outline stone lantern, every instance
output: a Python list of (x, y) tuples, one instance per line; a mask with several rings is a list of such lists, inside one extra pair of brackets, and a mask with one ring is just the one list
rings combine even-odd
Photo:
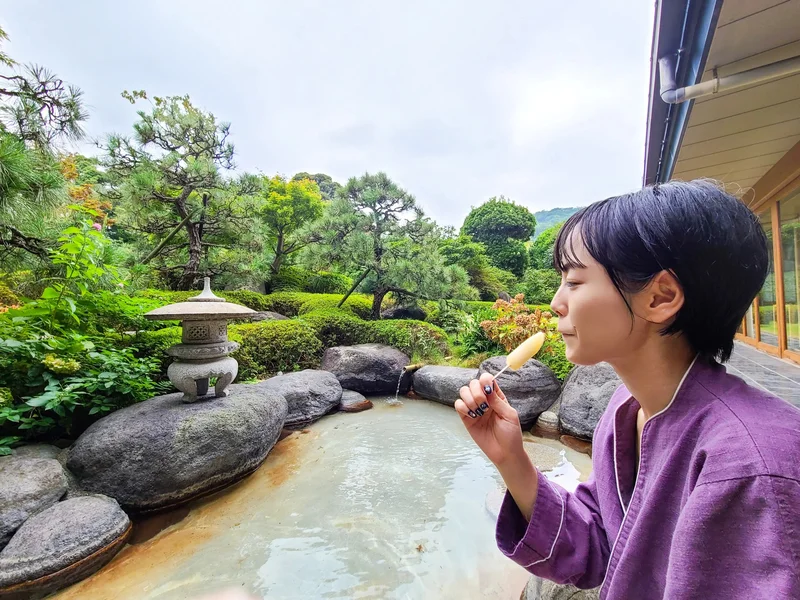
[(238, 374), (238, 362), (228, 355), (239, 347), (238, 343), (227, 340), (227, 320), (248, 318), (257, 311), (225, 300), (213, 294), (210, 288), (210, 280), (207, 276), (204, 280), (204, 288), (201, 294), (186, 301), (167, 305), (148, 312), (143, 316), (152, 320), (180, 320), (182, 325), (182, 343), (170, 347), (166, 352), (177, 359), (168, 367), (168, 376), (173, 385), (184, 393), (183, 402), (193, 402), (207, 394), (210, 378), (215, 377), (214, 393), (217, 398), (229, 395), (228, 387)]

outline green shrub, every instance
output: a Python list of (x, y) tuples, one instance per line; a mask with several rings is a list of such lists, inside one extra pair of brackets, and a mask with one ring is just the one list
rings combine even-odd
[(272, 311), (288, 317), (293, 317), (297, 316), (303, 303), (309, 299), (310, 295), (299, 292), (279, 292), (271, 294), (265, 296), (264, 310)]
[(249, 290), (231, 290), (216, 293), (220, 296), (231, 302), (237, 303), (257, 311), (268, 311), (272, 310), (272, 304), (270, 300), (270, 296)]
[(469, 315), (466, 311), (459, 309), (454, 303), (446, 302), (442, 302), (438, 304), (432, 302), (433, 306), (425, 306), (428, 314), (426, 322), (439, 327), (449, 334), (453, 335), (457, 334), (461, 331), (468, 325)]
[(457, 333), (455, 337), (456, 342), (460, 347), (460, 353), (464, 358), (476, 354), (485, 354), (492, 355), (505, 354), (505, 349), (499, 344), (489, 339), (484, 329), (480, 326), (481, 322), (488, 320), (494, 320), (497, 316), (497, 312), (490, 307), (482, 307), (469, 315), (461, 329)]
[(176, 291), (153, 289), (144, 289), (135, 293), (134, 296), (139, 296), (156, 300), (164, 304), (174, 303), (186, 301), (190, 298), (199, 294), (201, 290), (191, 291)]
[(17, 305), (21, 302), (19, 298), (9, 287), (2, 283), (0, 283), (0, 306), (10, 306)]
[(520, 282), (515, 288), (515, 293), (523, 293), (527, 303), (542, 304), (549, 304), (552, 300), (559, 288), (561, 283), (561, 276), (555, 269), (530, 269), (525, 272), (524, 276)]
[(231, 355), (239, 361), (239, 372), (237, 380), (262, 379), (273, 375), (280, 371), (289, 372), (310, 368), (318, 368), (323, 347), (314, 330), (309, 324), (298, 320), (284, 320), (280, 321), (269, 321), (229, 326), (229, 338), (240, 343), (240, 348)]
[(573, 367), (574, 365), (567, 360), (565, 353), (565, 345), (562, 339), (555, 339), (547, 342), (540, 353), (535, 358), (550, 368), (562, 383)]
[(491, 310), (494, 303), (493, 301), (468, 301), (464, 303), (465, 307), (465, 311), (469, 313), (474, 315), (479, 311)]
[(135, 356), (143, 358), (151, 357), (158, 361), (158, 370), (154, 376), (157, 381), (167, 381), (167, 368), (173, 360), (165, 351), (170, 347), (181, 342), (182, 330), (181, 326), (171, 326), (154, 331), (143, 331), (133, 336), (123, 336), (121, 343), (132, 348)]
[(353, 286), (353, 279), (345, 275), (341, 274), (321, 271), (317, 273), (312, 273), (308, 278), (303, 288), (305, 292), (321, 294), (345, 294)]
[(309, 271), (300, 267), (292, 266), (288, 266), (280, 269), (279, 273), (271, 278), (269, 284), (271, 293), (280, 292), (302, 291), (305, 287), (308, 280), (312, 273)]
[[(336, 309), (343, 296), (336, 294), (308, 294), (305, 301), (300, 307), (298, 314), (302, 315), (322, 309)], [(347, 311), (363, 319), (370, 319), (372, 310), (372, 299), (367, 296), (353, 293), (339, 309)]]
[(405, 353), (414, 360), (438, 360), (450, 353), (446, 333), (441, 329), (426, 322), (407, 320), (384, 320), (367, 322), (364, 343), (378, 343), (391, 346)]
[(348, 311), (339, 309), (323, 308), (304, 314), (300, 318), (311, 326), (325, 348), (343, 345), (352, 345), (363, 343), (367, 338), (367, 331), (368, 323)]
[(94, 420), (114, 410), (149, 397), (163, 389), (153, 381), (158, 371), (158, 359), (136, 357), (130, 348), (120, 347), (117, 342), (72, 332), (46, 337), (41, 330), (25, 324), (12, 324), (5, 320), (0, 326), (0, 384), (5, 399), (0, 405), (0, 438), (50, 438), (78, 434)]
[(145, 313), (164, 305), (162, 301), (152, 298), (140, 296), (130, 296), (121, 292), (100, 291), (93, 294), (82, 297), (79, 303), (78, 315), (82, 323), (87, 323), (87, 328), (96, 333), (103, 333), (110, 329), (118, 332), (129, 331), (154, 330), (175, 325), (176, 321), (154, 321), (144, 317)]

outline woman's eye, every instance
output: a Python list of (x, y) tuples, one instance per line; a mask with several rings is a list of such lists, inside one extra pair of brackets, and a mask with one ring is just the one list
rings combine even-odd
[(566, 286), (569, 288), (573, 288), (580, 284), (578, 283), (580, 282), (570, 281), (566, 281)]

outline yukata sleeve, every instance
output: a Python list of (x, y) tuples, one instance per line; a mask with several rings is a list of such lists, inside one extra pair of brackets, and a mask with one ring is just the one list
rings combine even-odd
[(705, 599), (787, 600), (800, 598), (800, 481), (765, 474), (698, 485), (692, 492), (679, 518), (671, 546), (664, 597), (673, 600)]
[(581, 588), (592, 588), (601, 584), (605, 574), (610, 550), (597, 499), (596, 483), (593, 475), (572, 494), (550, 481), (538, 470), (538, 490), (530, 521), (526, 521), (510, 493), (506, 493), (497, 521), (496, 538), (499, 549), (507, 556), (535, 575), (561, 583), (568, 583)]

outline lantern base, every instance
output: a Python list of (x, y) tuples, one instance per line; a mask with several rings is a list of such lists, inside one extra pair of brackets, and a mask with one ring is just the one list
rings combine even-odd
[(182, 400), (189, 403), (193, 402), (207, 393), (209, 379), (213, 377), (217, 378), (214, 388), (214, 397), (225, 397), (229, 395), (228, 388), (238, 373), (238, 363), (233, 357), (225, 357), (212, 360), (192, 361), (176, 361), (169, 365), (167, 372), (168, 377), (174, 386), (184, 393)]

